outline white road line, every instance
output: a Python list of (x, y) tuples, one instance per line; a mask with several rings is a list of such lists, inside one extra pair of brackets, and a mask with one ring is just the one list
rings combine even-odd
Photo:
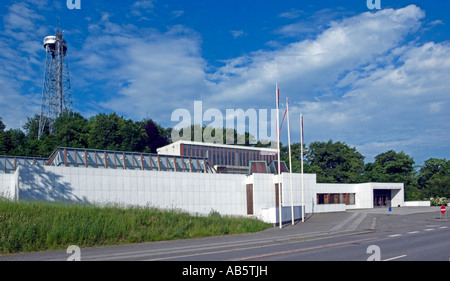
[(400, 256), (394, 257), (382, 260), (383, 261), (388, 261), (397, 259), (402, 258), (408, 255), (402, 255)]
[(315, 250), (341, 246), (348, 245), (356, 243), (364, 242), (379, 239), (376, 237), (372, 238), (369, 238), (358, 240), (347, 241), (328, 244), (324, 245), (314, 246), (306, 248), (297, 249), (284, 251), (274, 252), (270, 252), (268, 253), (251, 256), (243, 257), (235, 259), (231, 259), (228, 261), (242, 261), (256, 259), (260, 259), (275, 256), (285, 255), (289, 255), (303, 252)]
[(445, 229), (449, 227), (446, 226), (445, 226), (438, 227), (441, 229)]
[(419, 231), (410, 231), (412, 232), (408, 232), (408, 234), (413, 234), (421, 232)]
[(401, 234), (391, 234), (393, 235), (389, 235), (389, 237), (398, 237), (403, 235)]
[(435, 229), (429, 228), (428, 229), (424, 229), (424, 231), (433, 231)]

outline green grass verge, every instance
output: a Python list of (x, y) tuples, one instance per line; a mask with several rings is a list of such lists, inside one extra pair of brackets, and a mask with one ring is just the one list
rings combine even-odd
[(221, 216), (216, 212), (212, 212), (207, 216), (195, 216), (179, 211), (160, 210), (148, 207), (131, 207), (109, 206), (81, 205), (57, 203), (31, 202), (13, 202), (6, 200), (0, 200), (0, 254), (45, 250), (50, 249), (65, 249), (70, 245), (76, 245), (81, 247), (111, 245), (154, 241), (202, 237), (261, 231), (272, 226), (259, 220), (247, 218)]

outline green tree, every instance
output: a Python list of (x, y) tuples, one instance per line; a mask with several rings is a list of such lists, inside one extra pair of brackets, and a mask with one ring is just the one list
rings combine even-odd
[(180, 139), (187, 140), (196, 141), (196, 137), (203, 142), (213, 142), (223, 144), (230, 144), (248, 146), (265, 146), (257, 142), (254, 136), (247, 132), (243, 134), (238, 133), (236, 129), (226, 128), (221, 127), (217, 128), (210, 126), (203, 125), (201, 128), (199, 124), (195, 124), (178, 130), (167, 129), (169, 134), (173, 131), (175, 135), (178, 135)]
[(351, 147), (343, 143), (330, 140), (327, 142), (314, 142), (309, 145), (307, 163), (308, 167), (307, 172), (313, 172), (317, 174), (317, 182), (342, 183), (362, 182), (362, 174), (364, 170), (364, 156), (357, 151), (355, 147)]
[(431, 159), (426, 160), (424, 164), (420, 170), (417, 180), (419, 187), (422, 191), (424, 198), (437, 197), (450, 197), (450, 162), (445, 159), (429, 158)]
[(55, 138), (57, 141), (57, 146), (65, 147), (86, 148), (88, 147), (88, 143), (89, 129), (88, 121), (82, 116), (78, 113), (74, 113), (72, 114), (65, 114), (61, 116), (56, 119), (54, 124), (55, 128)]
[(0, 133), (3, 132), (6, 127), (2, 120), (2, 117), (0, 117)]
[(408, 155), (403, 152), (404, 151), (398, 153), (392, 150), (380, 154), (375, 157), (375, 163), (368, 163), (366, 166), (364, 179), (367, 181), (380, 182), (390, 182), (410, 184), (413, 182), (414, 174), (414, 160)]
[(125, 151), (140, 151), (144, 150), (144, 146), (146, 134), (141, 122), (134, 122), (131, 120), (127, 120), (122, 117), (119, 117), (116, 113), (106, 114), (102, 113), (90, 118), (89, 121), (89, 129), (88, 144), (89, 148), (96, 149), (118, 150)]
[(155, 122), (152, 120), (148, 120), (144, 123), (143, 127), (146, 135), (144, 141), (145, 150), (152, 153), (156, 153), (158, 148), (166, 145), (170, 143), (169, 142), (165, 129), (160, 126)]
[[(33, 118), (27, 117), (27, 121), (22, 127), (25, 131), (28, 140), (34, 140), (38, 138), (39, 127), (40, 119), (40, 115), (36, 114), (32, 117)], [(44, 130), (44, 134), (48, 135), (49, 130), (48, 127), (48, 123), (46, 123), (46, 126)]]
[(417, 183), (416, 174), (414, 168), (414, 160), (402, 151), (398, 153), (392, 150), (380, 154), (375, 157), (375, 162), (366, 164), (365, 171), (364, 180), (370, 182), (385, 182), (404, 183), (405, 191), (405, 200), (419, 200), (421, 196), (420, 192), (417, 187)]
[(3, 122), (1, 116), (0, 119), (0, 155), (4, 155), (7, 154), (6, 151), (5, 141), (5, 137), (4, 130), (6, 127)]
[(90, 128), (89, 129), (88, 143), (88, 147), (92, 149), (98, 149), (119, 150), (120, 143), (119, 130), (119, 121), (120, 117), (115, 113), (107, 115), (108, 114), (101, 113), (94, 116), (89, 119)]
[(26, 137), (25, 133), (18, 129), (10, 129), (6, 131), (0, 131), (0, 154), (9, 155), (26, 156), (26, 148), (27, 144)]
[[(301, 171), (301, 144), (299, 143), (294, 143), (292, 144), (291, 145), (291, 152), (292, 172), (295, 173), (300, 173)], [(284, 146), (280, 143), (280, 148), (281, 160), (282, 160), (286, 163), (290, 170), (289, 163), (289, 149), (288, 145)], [(304, 164), (304, 172), (306, 172), (310, 170), (307, 166), (307, 162), (305, 159)], [(305, 152), (304, 155), (305, 157)]]

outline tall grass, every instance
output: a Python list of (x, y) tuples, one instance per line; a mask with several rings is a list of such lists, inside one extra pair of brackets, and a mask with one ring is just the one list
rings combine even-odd
[(53, 249), (64, 249), (71, 245), (76, 245), (80, 247), (120, 244), (153, 241), (190, 238), (260, 231), (272, 226), (256, 219), (248, 218), (224, 217), (213, 211), (209, 216), (193, 216), (187, 213), (176, 211), (163, 210), (147, 207), (136, 207), (104, 206), (35, 202), (14, 202), (6, 200), (0, 200), (0, 254)]

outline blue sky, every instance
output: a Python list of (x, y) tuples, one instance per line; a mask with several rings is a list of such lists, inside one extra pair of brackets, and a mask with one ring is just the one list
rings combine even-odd
[[(299, 112), (304, 114), (305, 142), (320, 141), (341, 141), (356, 147), (370, 163), (376, 155), (392, 149), (410, 154), (420, 166), (429, 157), (450, 158), (450, 13), (450, 1), (381, 0), (381, 10), (369, 10), (365, 0), (219, 1), (204, 0), (174, 1), (153, 0), (129, 1), (81, 0), (81, 10), (68, 10), (65, 0), (29, 0), (25, 1), (3, 0), (0, 12), (0, 115), (8, 128), (17, 128), (40, 110), (45, 52), (42, 46), (43, 37), (53, 34), (58, 17), (69, 46), (68, 54), (74, 109), (86, 117), (113, 112), (136, 121), (148, 117), (167, 127), (174, 127), (178, 122), (171, 121), (171, 114), (177, 107), (192, 110), (195, 99), (203, 102), (203, 109), (216, 108), (225, 113), (226, 109), (269, 109), (274, 107), (275, 82), (279, 84), (282, 101), (290, 97), (291, 138), (294, 143), (299, 141)], [(285, 125), (282, 132), (282, 143), (287, 142)]]

